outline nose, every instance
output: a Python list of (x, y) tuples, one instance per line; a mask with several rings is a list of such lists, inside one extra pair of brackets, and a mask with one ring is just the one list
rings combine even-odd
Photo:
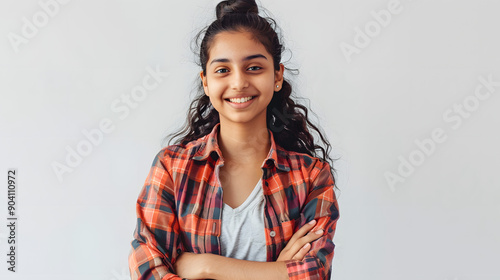
[(231, 88), (236, 91), (240, 91), (248, 87), (249, 85), (247, 74), (240, 70), (234, 70), (233, 73), (231, 81)]

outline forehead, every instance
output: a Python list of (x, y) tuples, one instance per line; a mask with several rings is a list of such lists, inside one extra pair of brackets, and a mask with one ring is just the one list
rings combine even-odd
[(271, 55), (267, 51), (263, 44), (258, 41), (250, 32), (244, 31), (235, 31), (231, 32), (227, 31), (223, 31), (215, 36), (211, 44), (209, 51), (209, 61), (216, 58), (225, 58), (237, 60), (258, 53), (263, 55), (270, 59)]

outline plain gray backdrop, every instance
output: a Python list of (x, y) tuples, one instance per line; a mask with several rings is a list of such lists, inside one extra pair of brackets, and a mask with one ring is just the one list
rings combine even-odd
[[(497, 280), (500, 276), (497, 266), (500, 258), (499, 208), (500, 126), (499, 1), (432, 0), (366, 0), (332, 1), (260, 0), (282, 28), (287, 50), (284, 65), (301, 70), (299, 75), (291, 76), (297, 93), (309, 99), (312, 108), (331, 141), (336, 162), (340, 215), (334, 240), (336, 244), (332, 278), (338, 280)], [(214, 19), (216, 1), (147, 1), (117, 0), (98, 1), (0, 0), (0, 169), (0, 239), (0, 279), (129, 280), (127, 259), (136, 222), (135, 203), (155, 155), (162, 147), (162, 138), (183, 124), (199, 70), (189, 46), (194, 35)], [(7, 272), (7, 172), (8, 168), (17, 168), (17, 273)], [(141, 86), (148, 75), (156, 79), (155, 87), (145, 90)], [(85, 135), (94, 135), (93, 144)]]

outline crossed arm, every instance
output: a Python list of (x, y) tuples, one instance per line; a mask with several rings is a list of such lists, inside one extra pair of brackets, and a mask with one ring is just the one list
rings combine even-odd
[(197, 254), (185, 252), (178, 259), (174, 265), (174, 268), (179, 277), (190, 279), (221, 279), (238, 280), (257, 279), (261, 280), (266, 279), (281, 279), (285, 280), (289, 279), (285, 260), (302, 260), (311, 247), (310, 243), (323, 235), (323, 229), (311, 233), (311, 230), (317, 222), (313, 219), (310, 223), (306, 224), (294, 234), (286, 246), (280, 254), (276, 262), (264, 262), (250, 261), (235, 259), (213, 254)]
[(331, 262), (335, 245), (332, 241), (338, 217), (338, 207), (333, 189), (333, 182), (328, 164), (317, 166), (314, 178), (311, 183), (312, 188), (307, 195), (307, 201), (302, 209), (303, 219), (311, 221), (316, 219), (316, 228), (325, 230), (319, 234), (310, 232), (315, 224), (305, 224), (296, 232), (292, 236), (280, 253), (276, 262), (256, 262), (232, 259), (212, 254), (199, 254), (185, 253), (178, 255), (176, 245), (180, 244), (179, 235), (180, 230), (172, 202), (174, 198), (173, 181), (159, 154), (154, 160), (152, 168), (139, 197), (137, 203), (138, 221), (129, 257), (129, 264), (132, 280), (160, 279), (165, 280), (179, 280), (183, 277), (189, 279), (318, 279), (328, 279), (331, 271)]

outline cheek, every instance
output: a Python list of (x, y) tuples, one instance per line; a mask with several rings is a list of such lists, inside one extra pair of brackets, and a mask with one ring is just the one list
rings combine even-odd
[(205, 92), (208, 93), (211, 98), (211, 99), (221, 95), (223, 90), (223, 85), (219, 82), (216, 80), (209, 80), (207, 83), (207, 87), (204, 88)]
[(274, 75), (270, 75), (265, 77), (265, 81), (262, 81), (264, 84), (266, 88), (266, 90), (274, 91), (274, 88), (276, 85), (274, 81)]
[(266, 78), (263, 82), (262, 80), (262, 84), (261, 88), (263, 92), (270, 93), (274, 93), (275, 87), (274, 77), (270, 77), (272, 78)]

